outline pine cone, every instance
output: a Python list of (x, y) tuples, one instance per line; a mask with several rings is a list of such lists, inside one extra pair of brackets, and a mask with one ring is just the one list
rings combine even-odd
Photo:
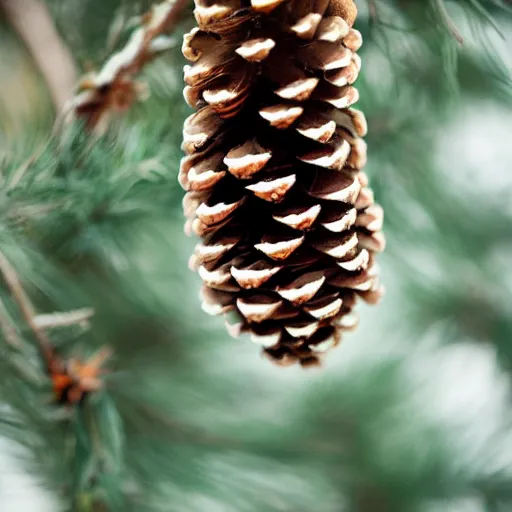
[(185, 100), (198, 111), (185, 121), (183, 148), (187, 155), (181, 162), (180, 183), (188, 191), (185, 197), (186, 230), (203, 238), (190, 261), (203, 280), (203, 309), (212, 314), (227, 314), (230, 334), (248, 332), (273, 360), (286, 365), (298, 361), (303, 365), (316, 364), (320, 355), (338, 343), (342, 331), (355, 329), (358, 319), (352, 311), (358, 296), (373, 304), (381, 295), (374, 255), (384, 248), (382, 207), (375, 205), (366, 175), (361, 171), (366, 161), (366, 146), (362, 138), (367, 131), (364, 114), (350, 107), (358, 100), (358, 91), (352, 86), (362, 65), (356, 52), (362, 44), (361, 34), (351, 27), (356, 12), (352, 0), (200, 0), (196, 0), (195, 16), (199, 26), (184, 37), (183, 53), (193, 64), (185, 67)]

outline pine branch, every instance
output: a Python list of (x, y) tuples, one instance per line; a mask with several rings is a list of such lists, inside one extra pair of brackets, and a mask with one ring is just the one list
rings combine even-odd
[(34, 320), (36, 313), (32, 304), (25, 292), (21, 284), (17, 274), (14, 268), (4, 254), (0, 250), (0, 271), (18, 306), (26, 323), (30, 328), (39, 344), (42, 355), (49, 368), (54, 354), (54, 350), (50, 341), (46, 334), (38, 325)]
[(172, 30), (178, 21), (179, 17), (189, 0), (167, 0), (155, 6), (141, 18), (141, 25), (132, 35), (124, 48), (109, 58), (100, 71), (89, 74), (82, 78), (78, 85), (79, 91), (73, 100), (70, 107), (78, 119), (83, 119), (88, 127), (98, 132), (104, 132), (107, 128), (110, 117), (116, 112), (126, 111), (136, 100), (144, 98), (148, 92), (146, 87), (141, 83), (135, 81), (135, 77), (141, 72), (144, 66), (158, 55), (171, 47), (172, 43), (170, 39), (162, 34)]
[[(383, 52), (390, 62), (394, 62), (394, 49), (391, 44), (395, 36), (402, 35), (401, 51), (416, 44), (428, 46), (431, 51), (430, 58), (438, 61), (442, 60), (444, 86), (448, 85), (452, 91), (457, 91), (457, 66), (462, 47), (464, 43), (464, 38), (460, 29), (448, 9), (448, 2), (444, 0), (420, 0), (404, 2), (400, 2), (400, 12), (398, 17), (396, 10), (390, 6), (391, 2), (382, 1), (377, 4), (374, 0), (367, 0), (370, 23), (371, 33), (382, 38), (385, 45)], [(503, 37), (499, 22), (502, 20), (493, 14), (496, 9), (508, 14), (512, 14), (510, 5), (501, 0), (457, 0), (459, 5), (472, 25), (475, 39), (479, 36), (481, 31), (490, 29)], [(498, 58), (493, 62), (490, 58), (489, 65), (495, 74), (502, 74), (507, 65)], [(424, 61), (430, 60), (426, 55)], [(483, 47), (482, 40), (478, 44)]]
[[(48, 315), (37, 315), (34, 307), (22, 286), (19, 278), (14, 268), (4, 254), (0, 250), (0, 272), (18, 307), (25, 321), (39, 346), (48, 375), (52, 381), (56, 398), (60, 403), (72, 405), (78, 404), (86, 394), (99, 390), (103, 386), (100, 378), (102, 366), (111, 355), (110, 350), (106, 348), (102, 349), (85, 362), (72, 358), (66, 360), (60, 356), (44, 329), (80, 324), (90, 318), (93, 312), (90, 308), (71, 312)], [(14, 337), (14, 327), (8, 323), (4, 315), (0, 315), (0, 325), (8, 342), (18, 345), (17, 341)]]

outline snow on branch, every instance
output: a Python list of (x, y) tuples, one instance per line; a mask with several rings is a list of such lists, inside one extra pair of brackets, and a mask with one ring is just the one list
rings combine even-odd
[(177, 22), (181, 12), (187, 4), (189, 0), (167, 0), (154, 6), (151, 10), (141, 17), (141, 26), (134, 31), (127, 43), (122, 49), (110, 57), (99, 71), (87, 74), (80, 81), (78, 85), (78, 92), (71, 102), (71, 113), (77, 117), (83, 119), (88, 127), (98, 132), (105, 130), (113, 113), (125, 111), (136, 101), (144, 98), (147, 94), (147, 90), (143, 83), (136, 81), (135, 77), (140, 73), (144, 65), (172, 46), (172, 40), (163, 33), (170, 32)]

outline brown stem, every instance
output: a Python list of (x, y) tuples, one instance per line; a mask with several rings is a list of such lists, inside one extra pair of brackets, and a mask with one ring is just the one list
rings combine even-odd
[(11, 292), (27, 324), (33, 333), (39, 345), (47, 364), (50, 365), (53, 359), (54, 349), (49, 339), (44, 331), (40, 329), (37, 323), (34, 319), (36, 316), (35, 310), (30, 300), (26, 294), (15, 270), (3, 253), (0, 250), (0, 271), (8, 288)]
[(371, 23), (376, 25), (378, 18), (377, 5), (375, 0), (367, 0), (368, 2), (369, 15)]
[(47, 84), (57, 113), (61, 112), (65, 104), (72, 96), (76, 79), (76, 74), (73, 60), (68, 50), (60, 38), (46, 6), (42, 0), (0, 0), (0, 5), (4, 10), (8, 19), (28, 48)]

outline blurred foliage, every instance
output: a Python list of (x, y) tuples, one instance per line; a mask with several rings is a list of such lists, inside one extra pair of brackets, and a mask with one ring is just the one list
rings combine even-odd
[[(507, 376), (512, 369), (510, 295), (496, 261), (496, 254), (511, 255), (510, 213), (489, 194), (461, 186), (451, 178), (458, 172), (439, 161), (439, 140), (464, 106), (491, 102), (504, 114), (512, 110), (510, 69), (500, 55), (501, 41), (494, 25), (509, 34), (512, 16), (506, 1), (381, 0), (362, 4), (358, 26), (366, 41), (362, 55), (365, 71), (358, 84), (370, 128), (368, 173), (386, 213), (389, 248), (383, 260), (390, 293), (375, 328), (347, 341), (320, 372), (270, 367), (249, 343), (229, 340), (220, 321), (203, 316), (197, 299), (198, 281), (187, 269), (187, 259), (194, 242), (182, 235), (181, 192), (177, 181), (182, 123), (189, 110), (182, 102), (180, 36), (192, 24), (189, 12), (175, 32), (176, 47), (144, 72), (153, 93), (101, 138), (88, 138), (77, 125), (61, 134), (50, 131), (48, 96), (21, 43), (2, 26), (1, 85), (15, 79), (25, 101), (0, 103), (0, 125), (8, 136), (0, 140), (0, 250), (15, 267), (38, 312), (66, 311), (87, 306), (96, 310), (90, 325), (52, 329), (49, 335), (62, 354), (86, 356), (105, 344), (113, 349), (105, 389), (71, 410), (56, 407), (35, 341), (7, 290), (2, 288), (0, 313), (14, 324), (18, 346), (0, 340), (0, 434), (27, 448), (24, 466), (60, 497), (63, 509), (84, 512), (108, 510), (222, 512), (312, 511), (399, 512), (465, 510), (468, 502), (485, 512), (511, 510), (510, 415), (506, 410), (480, 444), (467, 435), (486, 416), (440, 418), (435, 406), (442, 398), (428, 393), (420, 374), (431, 384), (441, 376), (436, 361), (445, 359), (444, 343), (485, 344), (493, 348), (499, 367)], [(113, 45), (123, 40), (132, 20), (147, 4), (116, 0), (52, 0), (48, 3), (63, 36), (81, 66), (101, 64)], [(17, 117), (23, 117), (23, 131), (11, 129)], [(440, 343), (429, 342), (434, 330)]]

